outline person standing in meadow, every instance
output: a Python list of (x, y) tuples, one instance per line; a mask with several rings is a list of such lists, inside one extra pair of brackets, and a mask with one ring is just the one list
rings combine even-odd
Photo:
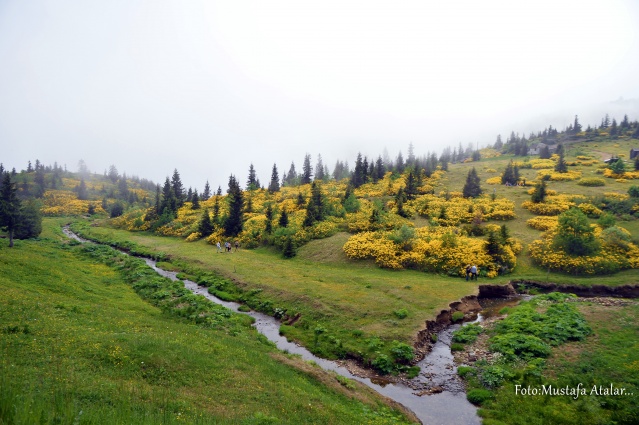
[(218, 241), (216, 245), (218, 253), (221, 252), (222, 252), (222, 250), (220, 242)]
[(470, 270), (471, 274), (471, 280), (477, 280), (478, 272), (478, 267), (475, 265), (473, 265)]
[(468, 263), (465, 270), (466, 274), (466, 281), (468, 281), (470, 276), (471, 276), (471, 265), (469, 264)]

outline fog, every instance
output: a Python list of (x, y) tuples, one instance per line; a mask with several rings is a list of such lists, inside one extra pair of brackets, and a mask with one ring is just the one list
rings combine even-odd
[(0, 1), (0, 161), (7, 167), (26, 168), (27, 160), (64, 164), (73, 171), (82, 158), (91, 170), (101, 173), (113, 163), (120, 171), (161, 182), (177, 168), (185, 185), (202, 190), (206, 180), (224, 190), (232, 172), (244, 183), (252, 162), (263, 185), (268, 183), (273, 162), (282, 176), (293, 160), (299, 172), (305, 153), (320, 154), (331, 170), (337, 159), (353, 162), (357, 152), (376, 157), (385, 147), (393, 158), (412, 142), (417, 155), (451, 146), (493, 143), (498, 133), (505, 137), (512, 131), (527, 135), (551, 125), (562, 130), (579, 114), (580, 123), (596, 125), (606, 113), (620, 121), (626, 113), (631, 120), (639, 119), (639, 5), (633, 1), (538, 1), (525, 4), (509, 1), (404, 1), (343, 1), (299, 2), (288, 0), (263, 1), (109, 1)]

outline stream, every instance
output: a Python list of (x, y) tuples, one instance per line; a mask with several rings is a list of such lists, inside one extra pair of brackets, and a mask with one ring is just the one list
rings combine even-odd
[[(421, 370), (420, 374), (409, 382), (410, 386), (402, 383), (391, 383), (383, 379), (371, 379), (354, 375), (338, 362), (317, 357), (300, 345), (290, 342), (279, 334), (280, 321), (272, 317), (258, 312), (239, 312), (239, 303), (224, 301), (210, 294), (207, 289), (190, 280), (182, 280), (185, 286), (194, 293), (202, 296), (239, 314), (247, 314), (255, 319), (254, 326), (281, 350), (290, 353), (299, 355), (305, 360), (314, 362), (322, 368), (353, 380), (359, 381), (383, 395), (401, 404), (412, 411), (424, 424), (441, 425), (459, 424), (466, 425), (478, 425), (482, 423), (476, 412), (477, 408), (467, 401), (463, 383), (457, 374), (450, 347), (453, 332), (462, 325), (456, 324), (450, 326), (438, 333), (438, 338), (431, 351), (424, 359), (417, 364)], [(177, 282), (177, 272), (170, 272), (158, 268), (155, 260), (143, 258), (145, 262), (159, 274)], [(67, 236), (81, 242), (91, 242), (78, 236), (65, 227), (64, 232)], [(482, 321), (482, 312), (477, 320)], [(486, 313), (490, 315), (490, 308)]]

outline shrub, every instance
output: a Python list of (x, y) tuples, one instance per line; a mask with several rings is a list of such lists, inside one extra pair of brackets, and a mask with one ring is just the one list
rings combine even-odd
[(392, 312), (397, 318), (402, 319), (406, 318), (408, 315), (408, 310), (404, 308)]
[(467, 397), (468, 401), (476, 405), (480, 405), (484, 403), (484, 402), (493, 398), (493, 394), (491, 391), (484, 389), (473, 389), (467, 392)]
[(463, 351), (464, 349), (464, 345), (460, 343), (452, 343), (450, 347), (451, 351)]
[(474, 368), (469, 366), (459, 366), (457, 369), (457, 374), (461, 377), (463, 378), (468, 375), (473, 373), (474, 372)]
[(637, 198), (639, 197), (639, 186), (635, 185), (632, 185), (628, 190), (628, 195), (632, 197)]
[(463, 326), (457, 330), (453, 333), (452, 342), (466, 343), (473, 342), (477, 339), (477, 336), (483, 332), (483, 328), (476, 324), (470, 324)]
[(460, 311), (456, 311), (452, 313), (452, 321), (455, 322), (463, 320), (464, 316), (464, 313)]
[(373, 367), (383, 374), (390, 374), (393, 370), (393, 363), (391, 359), (387, 355), (383, 354), (380, 354), (373, 360), (372, 365)]
[(514, 375), (501, 366), (496, 365), (492, 365), (484, 368), (481, 372), (480, 382), (487, 388), (496, 388), (500, 386), (505, 380), (513, 377)]
[(594, 177), (590, 177), (592, 178), (584, 178), (580, 179), (577, 183), (579, 185), (590, 187), (596, 187), (605, 186), (605, 180), (602, 178)]
[(391, 349), (391, 353), (396, 362), (401, 363), (408, 363), (413, 359), (414, 355), (414, 351), (413, 347), (409, 346), (408, 344), (402, 343), (395, 341), (393, 341), (393, 346)]
[(507, 334), (494, 336), (490, 340), (490, 349), (503, 354), (508, 360), (514, 360), (518, 357), (524, 359), (530, 359), (536, 357), (547, 357), (551, 352), (550, 346), (537, 337), (532, 335), (508, 333)]

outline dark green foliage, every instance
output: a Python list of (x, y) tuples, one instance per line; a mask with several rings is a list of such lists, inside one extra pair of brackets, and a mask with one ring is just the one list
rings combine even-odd
[(254, 167), (252, 163), (251, 162), (249, 169), (249, 174), (247, 180), (247, 187), (246, 185), (247, 190), (254, 190), (259, 188), (258, 183), (256, 176), (256, 172)]
[(278, 225), (283, 228), (286, 228), (288, 225), (289, 220), (288, 219), (288, 214), (285, 208), (283, 208), (278, 221)]
[(469, 325), (463, 326), (454, 332), (452, 340), (453, 342), (466, 343), (474, 342), (477, 338), (477, 336), (483, 333), (483, 328), (477, 324), (467, 324)]
[(630, 197), (637, 198), (639, 198), (639, 186), (635, 185), (633, 185), (628, 189), (628, 193)]
[(324, 199), (321, 192), (321, 188), (318, 182), (313, 182), (311, 188), (311, 196), (308, 202), (306, 210), (306, 216), (303, 224), (305, 227), (309, 227), (318, 222), (323, 221), (326, 215), (326, 208)]
[(519, 179), (519, 170), (517, 166), (513, 164), (513, 161), (511, 160), (506, 167), (506, 168), (501, 177), (501, 183), (504, 184), (516, 185)]
[(79, 200), (87, 200), (88, 198), (88, 194), (86, 185), (84, 179), (81, 179), (79, 186), (76, 188), (77, 196)]
[(227, 192), (228, 196), (227, 198), (229, 203), (229, 213), (224, 222), (224, 234), (227, 236), (237, 236), (242, 230), (243, 224), (242, 219), (243, 201), (244, 203), (243, 194), (238, 182), (232, 174), (229, 178), (228, 188)]
[(192, 207), (190, 207), (194, 210), (200, 209), (199, 195), (198, 194), (197, 189), (193, 191), (192, 198), (191, 197)]
[(622, 159), (618, 159), (615, 161), (610, 163), (609, 166), (613, 173), (618, 174), (623, 174), (625, 171), (625, 164), (623, 160)]
[(274, 164), (272, 169), (272, 173), (270, 182), (268, 188), (268, 192), (273, 193), (278, 192), (280, 189), (279, 176), (276, 164)]
[(211, 235), (214, 229), (213, 224), (209, 215), (209, 211), (205, 208), (200, 219), (198, 226), (198, 232), (204, 237)]
[(540, 203), (544, 202), (547, 194), (547, 188), (546, 181), (542, 179), (542, 180), (537, 183), (531, 196), (531, 201), (535, 203)]
[(379, 354), (372, 362), (372, 366), (376, 369), (382, 374), (389, 374), (393, 372), (394, 366), (393, 362), (387, 355), (383, 354)]
[(271, 204), (268, 204), (266, 210), (265, 214), (266, 218), (265, 223), (265, 233), (267, 234), (271, 234), (273, 229), (272, 223), (273, 217), (273, 210)]
[(593, 230), (586, 215), (579, 208), (572, 208), (558, 216), (559, 225), (557, 234), (554, 240), (554, 246), (571, 255), (588, 255), (597, 252), (599, 248), (599, 244), (595, 238)]
[(313, 172), (312, 174), (311, 159), (310, 154), (306, 154), (304, 160), (303, 164), (303, 168), (301, 178), (301, 184), (307, 184), (311, 183)]
[(393, 341), (391, 350), (391, 354), (396, 362), (400, 364), (408, 364), (413, 360), (414, 356), (414, 349), (410, 345), (396, 341)]
[(399, 319), (403, 319), (407, 317), (408, 315), (408, 310), (404, 308), (400, 308), (402, 309), (396, 310), (392, 313)]
[(412, 169), (410, 169), (406, 178), (406, 185), (404, 189), (404, 193), (407, 200), (412, 200), (417, 196), (418, 192), (417, 180), (415, 175)]
[(21, 203), (17, 195), (17, 189), (15, 184), (12, 180), (11, 174), (5, 173), (3, 177), (2, 184), (0, 188), (0, 227), (7, 230), (9, 237), (9, 247), (13, 247), (13, 240), (15, 232), (20, 223), (20, 217)]
[(560, 151), (559, 146), (557, 150), (559, 153), (559, 157), (556, 164), (554, 168), (555, 171), (561, 173), (566, 173), (567, 171), (567, 164), (564, 157), (564, 152), (562, 148)]
[(184, 203), (186, 199), (186, 195), (183, 184), (182, 184), (180, 176), (177, 169), (174, 169), (174, 172), (172, 176), (171, 183), (171, 188), (177, 204), (177, 207), (181, 207)]
[(474, 167), (472, 167), (467, 176), (465, 184), (463, 188), (463, 196), (467, 198), (475, 198), (480, 196), (482, 192), (480, 185), (480, 179)]
[(517, 358), (521, 358), (525, 360), (529, 360), (536, 357), (546, 358), (550, 354), (551, 350), (549, 345), (545, 343), (539, 338), (533, 335), (508, 333), (504, 335), (498, 335), (490, 339), (490, 350), (500, 352), (508, 360), (513, 361)]
[(462, 321), (464, 317), (464, 313), (460, 311), (455, 311), (454, 313), (453, 311), (451, 318), (453, 322), (455, 322)]
[(282, 251), (284, 258), (293, 258), (296, 254), (296, 249), (295, 244), (291, 236), (287, 236), (285, 240)]
[(603, 213), (597, 221), (597, 224), (603, 228), (607, 228), (615, 225), (616, 221), (615, 217), (612, 214), (608, 213)]
[(111, 207), (110, 213), (110, 217), (113, 218), (118, 217), (122, 215), (124, 211), (124, 206), (120, 201), (116, 201)]
[(209, 199), (212, 195), (210, 187), (208, 180), (207, 180), (205, 184), (204, 190), (201, 198), (205, 201)]
[(360, 202), (359, 201), (356, 197), (352, 191), (349, 196), (345, 199), (344, 200), (343, 205), (346, 212), (351, 213), (355, 213), (355, 212), (359, 211), (360, 206)]
[(38, 237), (42, 231), (42, 219), (39, 202), (32, 199), (24, 202), (20, 211), (19, 220), (19, 224), (15, 231), (15, 239), (26, 239)]

